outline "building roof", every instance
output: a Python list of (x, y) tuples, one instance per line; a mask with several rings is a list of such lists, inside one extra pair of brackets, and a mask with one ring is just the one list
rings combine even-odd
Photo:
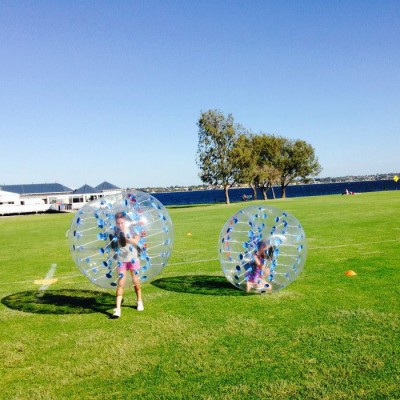
[(81, 187), (77, 189), (72, 193), (75, 194), (89, 194), (96, 193), (99, 191), (89, 185), (86, 184)]
[(95, 187), (96, 191), (100, 191), (111, 190), (120, 189), (120, 188), (106, 181), (103, 182)]
[(66, 193), (64, 194), (70, 193), (74, 190), (58, 183), (45, 183), (43, 184), (32, 184), (10, 185), (4, 185), (0, 187), (0, 189), (6, 191), (21, 194), (27, 194), (31, 195), (38, 194), (61, 193)]

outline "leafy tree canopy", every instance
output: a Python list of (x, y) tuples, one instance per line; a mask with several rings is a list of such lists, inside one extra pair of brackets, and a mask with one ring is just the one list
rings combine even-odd
[(199, 137), (197, 156), (197, 163), (200, 169), (200, 177), (203, 182), (214, 185), (222, 185), (225, 191), (226, 201), (229, 204), (228, 188), (234, 184), (237, 176), (237, 171), (233, 162), (232, 154), (239, 132), (242, 128), (234, 123), (234, 119), (231, 114), (225, 115), (217, 110), (210, 110), (202, 112), (198, 122), (198, 139)]
[(235, 124), (232, 114), (225, 115), (217, 110), (210, 110), (201, 113), (198, 123), (199, 129), (198, 133), (199, 139), (197, 155), (197, 163), (200, 168), (200, 177), (204, 183), (224, 186), (226, 202), (229, 203), (228, 189), (235, 183), (246, 183), (253, 188), (254, 198), (257, 198), (257, 189), (261, 190), (264, 199), (267, 199), (267, 190), (277, 183), (281, 186), (282, 197), (286, 197), (286, 187), (291, 183), (300, 178), (306, 182), (321, 172), (321, 168), (312, 146), (303, 140), (293, 140), (280, 136), (261, 133), (257, 136), (245, 130), (242, 126)]

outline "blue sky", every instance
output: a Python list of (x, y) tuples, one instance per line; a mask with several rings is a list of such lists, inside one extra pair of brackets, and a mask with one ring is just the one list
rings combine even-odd
[(256, 133), (272, 133), (295, 139), (303, 139), (313, 146), (323, 168), (320, 177), (399, 172), (400, 116), (400, 1), (252, 1), (169, 1), (35, 1), (1, 0), (0, 5), (0, 132), (1, 139), (0, 184), (57, 182), (73, 188), (88, 184), (94, 186), (106, 180), (122, 187), (140, 187), (201, 184), (195, 160), (198, 142), (197, 122), (202, 110), (217, 109), (226, 114), (232, 113), (236, 122)]

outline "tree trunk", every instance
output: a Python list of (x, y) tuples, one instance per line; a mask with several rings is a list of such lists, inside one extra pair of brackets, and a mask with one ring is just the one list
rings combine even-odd
[(273, 199), (276, 199), (275, 192), (273, 186), (271, 186), (272, 196), (273, 194)]
[(268, 199), (267, 196), (267, 188), (263, 187), (262, 190), (263, 200), (267, 200)]
[(253, 199), (256, 200), (257, 200), (257, 189), (254, 185), (250, 185), (253, 191)]
[(281, 198), (286, 198), (286, 187), (285, 185), (281, 185)]
[(225, 201), (226, 204), (230, 204), (229, 194), (228, 192), (229, 188), (226, 184), (224, 187)]

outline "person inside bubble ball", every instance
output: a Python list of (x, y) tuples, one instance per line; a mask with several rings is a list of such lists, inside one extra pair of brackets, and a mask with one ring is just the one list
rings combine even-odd
[(272, 261), (274, 249), (274, 247), (268, 244), (266, 240), (262, 240), (257, 244), (257, 249), (253, 255), (252, 261), (248, 265), (246, 279), (247, 277), (246, 287), (246, 291), (249, 292), (253, 289), (263, 292), (270, 291), (272, 288), (271, 283), (267, 282), (266, 278), (270, 275), (270, 269), (268, 265), (268, 261)]
[(121, 212), (115, 215), (116, 223), (115, 235), (110, 235), (111, 247), (115, 250), (118, 260), (118, 272), (119, 276), (117, 284), (116, 295), (116, 307), (112, 316), (112, 318), (119, 318), (121, 315), (121, 308), (126, 280), (127, 273), (129, 270), (131, 276), (137, 298), (137, 311), (143, 311), (144, 309), (141, 292), (140, 281), (138, 275), (140, 269), (139, 250), (139, 245), (140, 235), (134, 232), (133, 227), (128, 221), (125, 213)]

